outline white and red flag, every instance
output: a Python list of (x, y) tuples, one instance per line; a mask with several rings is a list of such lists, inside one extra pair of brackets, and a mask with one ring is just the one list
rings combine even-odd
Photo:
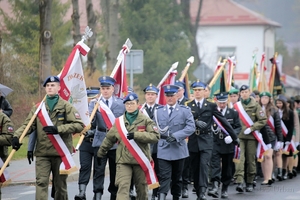
[(166, 85), (172, 84), (171, 85), (175, 84), (175, 79), (177, 74), (177, 70), (173, 70), (168, 76), (163, 83), (159, 85), (158, 90), (159, 88), (158, 99), (157, 97), (158, 104), (162, 105), (166, 105), (166, 99), (165, 99), (163, 86)]
[(88, 108), (88, 103), (87, 98), (86, 87), (83, 70), (81, 61), (80, 57), (81, 55), (85, 56), (89, 52), (90, 48), (85, 44), (81, 41), (76, 44), (67, 60), (63, 69), (59, 75), (61, 88), (59, 94), (63, 99), (70, 102), (78, 111), (85, 126), (89, 125), (90, 123)]
[(126, 65), (125, 67), (126, 60), (125, 62), (126, 54), (131, 50), (125, 45), (124, 44), (122, 48), (120, 51), (117, 59), (118, 61), (118, 63), (120, 63), (116, 71), (113, 75), (113, 77), (116, 81), (115, 86), (114, 84), (115, 91), (115, 95), (121, 98), (125, 97), (128, 93), (127, 81), (126, 76)]

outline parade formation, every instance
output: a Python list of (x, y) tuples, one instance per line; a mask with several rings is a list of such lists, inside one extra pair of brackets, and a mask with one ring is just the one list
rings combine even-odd
[[(257, 177), (262, 173), (263, 179), (262, 186), (270, 187), (278, 181), (283, 181), (297, 176), (299, 144), (300, 96), (288, 97), (275, 85), (275, 74), (268, 88), (262, 87), (255, 92), (251, 84), (238, 87), (233, 84), (233, 70), (226, 72), (225, 66), (233, 67), (234, 63), (230, 57), (217, 65), (214, 75), (208, 84), (200, 80), (189, 81), (187, 77), (188, 68), (193, 63), (193, 59), (189, 58), (180, 78), (176, 80), (174, 71), (179, 63), (174, 63), (162, 80), (157, 86), (151, 83), (143, 88), (144, 98), (127, 86), (124, 61), (124, 55), (129, 52), (132, 45), (128, 40), (120, 52), (116, 66), (111, 75), (98, 77), (99, 82), (91, 87), (84, 87), (83, 101), (75, 101), (76, 97), (62, 73), (58, 76), (52, 75), (46, 78), (43, 84), (46, 94), (45, 98), (33, 107), (22, 125), (16, 131), (10, 119), (13, 110), (7, 100), (1, 97), (1, 152), (1, 183), (5, 182), (5, 169), (14, 152), (22, 148), (22, 140), (26, 135), (30, 135), (27, 157), (30, 165), (35, 155), (36, 178), (36, 200), (44, 200), (48, 198), (48, 188), (50, 176), (52, 173), (52, 185), (51, 197), (57, 200), (86, 200), (86, 193), (93, 193), (93, 200), (101, 200), (104, 193), (109, 191), (111, 200), (120, 200), (133, 199), (144, 200), (148, 199), (148, 190), (152, 190), (151, 200), (166, 200), (169, 193), (173, 200), (190, 199), (188, 191), (191, 183), (198, 200), (204, 200), (212, 198), (229, 198), (228, 187), (232, 182), (237, 193), (254, 192), (257, 185)], [(78, 193), (73, 197), (68, 196), (67, 183), (67, 175), (77, 170), (72, 157), (75, 148), (79, 151), (80, 165), (78, 183)], [(86, 47), (82, 40), (74, 48), (74, 52), (82, 55), (81, 49)], [(77, 133), (81, 135), (76, 148), (72, 146), (72, 135)], [(104, 187), (106, 165), (109, 169), (109, 188)], [(68, 64), (68, 72), (74, 71), (75, 55)], [(9, 157), (6, 149), (10, 144), (13, 150)], [(83, 102), (84, 113), (75, 102)], [(93, 185), (93, 191), (86, 191), (89, 183)], [(276, 69), (276, 61), (272, 64)], [(141, 102), (142, 97), (146, 102)]]

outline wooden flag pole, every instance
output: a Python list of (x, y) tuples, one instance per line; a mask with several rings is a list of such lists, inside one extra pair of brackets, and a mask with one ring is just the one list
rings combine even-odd
[[(123, 60), (122, 55), (122, 53), (128, 53), (130, 50), (132, 46), (132, 44), (129, 38), (128, 38), (123, 46), (123, 48), (120, 52), (117, 58), (117, 62), (110, 76), (111, 77), (113, 77), (117, 71), (120, 65)], [(88, 129), (83, 129), (85, 130), (81, 132), (81, 135), (76, 146), (76, 151), (78, 151), (80, 146), (82, 143), (85, 136), (85, 134), (84, 134)], [(99, 100), (101, 99), (102, 95), (99, 97), (90, 116), (90, 120), (91, 122), (95, 115), (99, 105)]]
[(210, 89), (214, 83), (215, 84), (216, 81), (220, 74), (224, 69), (224, 67), (227, 61), (227, 59), (224, 59), (223, 62), (222, 66), (221, 66), (215, 74), (213, 78), (209, 84)]

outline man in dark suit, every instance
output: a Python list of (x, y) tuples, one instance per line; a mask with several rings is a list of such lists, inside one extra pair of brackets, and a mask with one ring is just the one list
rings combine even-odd
[[(158, 95), (159, 89), (154, 86), (154, 85), (151, 84), (148, 86), (143, 90), (145, 94), (145, 99), (146, 101), (142, 111), (143, 111), (144, 115), (146, 110), (146, 115), (150, 116), (148, 117), (152, 119), (153, 119), (154, 110), (160, 105), (155, 103)], [(158, 178), (159, 176), (159, 169), (157, 157), (157, 143), (153, 143), (155, 144), (151, 144), (151, 155), (154, 162), (154, 169), (157, 176)], [(155, 199), (157, 196), (158, 188), (154, 188), (153, 191), (152, 195), (151, 200), (155, 200)]]
[(213, 115), (221, 122), (224, 127), (230, 134), (234, 135), (234, 131), (230, 124), (228, 123), (226, 119), (218, 109), (215, 103), (208, 102), (205, 98), (205, 92), (206, 84), (198, 80), (191, 85), (191, 87), (194, 91), (194, 95), (195, 99), (187, 104), (191, 109), (195, 122), (196, 126), (196, 130), (189, 138), (188, 146), (189, 148), (191, 163), (192, 168), (194, 172), (194, 186), (198, 197), (197, 200), (206, 200), (205, 192), (207, 188), (208, 182), (208, 170), (212, 153), (213, 143), (213, 135), (211, 127), (213, 123)]
[(218, 105), (218, 109), (225, 117), (230, 124), (234, 130), (235, 134), (228, 135), (223, 131), (221, 129), (215, 122), (212, 128), (214, 135), (214, 143), (211, 162), (211, 170), (212, 172), (211, 181), (213, 185), (212, 189), (208, 191), (208, 195), (217, 198), (219, 197), (218, 190), (220, 182), (222, 182), (221, 198), (228, 198), (227, 190), (229, 185), (231, 181), (232, 175), (233, 161), (235, 145), (238, 145), (239, 141), (237, 136), (241, 130), (241, 126), (238, 113), (236, 110), (227, 107), (228, 97), (228, 93), (222, 93), (215, 95), (217, 100), (216, 103)]
[[(190, 182), (189, 178), (190, 170), (190, 159), (188, 156), (184, 161), (184, 166), (182, 174), (182, 198), (188, 198), (188, 185)], [(188, 100), (184, 95), (186, 91), (185, 90), (186, 86), (184, 82), (177, 80), (175, 81), (175, 85), (179, 86), (179, 88), (177, 94), (177, 99), (178, 97), (177, 103), (181, 105), (185, 105), (185, 104)]]

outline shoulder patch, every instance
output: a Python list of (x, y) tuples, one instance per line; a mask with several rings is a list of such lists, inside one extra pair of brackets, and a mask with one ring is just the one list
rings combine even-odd
[(262, 117), (266, 116), (265, 115), (264, 111), (260, 110), (259, 113), (260, 116)]
[(186, 105), (183, 105), (179, 104), (180, 107), (184, 108), (189, 109), (190, 107)]
[(154, 107), (157, 109), (159, 109), (165, 107), (161, 105), (158, 106)]
[(15, 129), (11, 126), (8, 126), (8, 132), (13, 132), (14, 130)]
[(77, 112), (75, 112), (74, 115), (76, 119), (81, 119), (80, 114)]

